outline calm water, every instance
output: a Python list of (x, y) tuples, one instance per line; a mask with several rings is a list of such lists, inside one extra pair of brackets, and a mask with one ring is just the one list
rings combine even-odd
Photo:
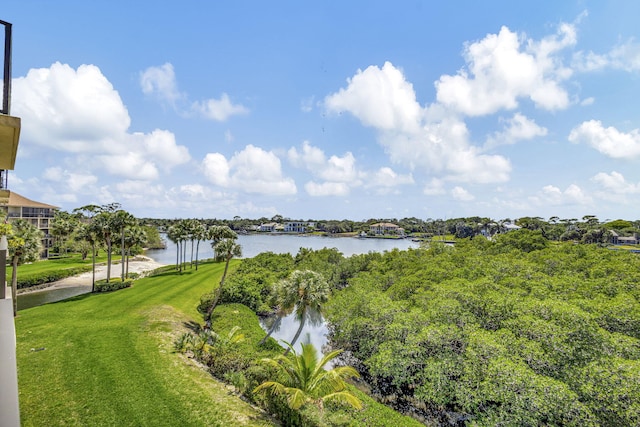
[[(405, 239), (370, 239), (348, 238), (336, 238), (317, 236), (280, 235), (240, 235), (238, 240), (243, 252), (243, 257), (253, 257), (260, 253), (270, 251), (276, 253), (290, 253), (294, 255), (302, 248), (318, 249), (327, 248), (336, 248), (346, 256), (371, 252), (382, 252), (397, 248), (401, 250), (418, 247), (418, 244)], [(77, 286), (55, 289), (48, 289), (18, 296), (18, 309), (23, 309), (62, 300), (90, 292), (90, 282), (85, 286)], [(161, 250), (149, 250), (146, 255), (158, 262), (165, 264), (172, 264), (176, 262), (176, 246), (168, 242), (167, 249)], [(284, 319), (280, 332), (273, 338), (291, 340), (297, 328), (297, 323), (293, 326), (289, 325), (290, 322), (296, 322), (292, 319)], [(213, 258), (213, 253), (210, 242), (201, 242), (199, 252), (199, 259)], [(309, 330), (316, 336), (326, 333), (326, 328), (321, 332)], [(187, 250), (187, 257), (190, 258), (190, 246)], [(306, 327), (300, 340), (304, 338), (307, 329)], [(292, 327), (294, 332), (289, 333)]]
[[(320, 249), (327, 248), (336, 248), (345, 256), (374, 252), (382, 252), (396, 249), (405, 250), (411, 248), (418, 248), (418, 244), (407, 239), (386, 239), (352, 238), (294, 235), (280, 235), (258, 234), (256, 235), (239, 235), (238, 242), (242, 247), (243, 257), (254, 257), (260, 253), (270, 251), (276, 253), (289, 253), (293, 255), (297, 254), (300, 248)], [(176, 245), (167, 241), (167, 249), (161, 250), (148, 250), (146, 255), (158, 262), (166, 264), (174, 264), (176, 260)], [(199, 259), (213, 258), (213, 251), (209, 242), (201, 242), (199, 250)], [(187, 257), (190, 258), (190, 245), (187, 249)]]

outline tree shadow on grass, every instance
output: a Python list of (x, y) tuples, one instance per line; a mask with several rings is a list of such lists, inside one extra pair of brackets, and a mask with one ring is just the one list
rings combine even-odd
[(200, 333), (202, 329), (202, 325), (201, 325), (197, 322), (191, 320), (189, 321), (183, 322), (183, 326), (190, 330), (191, 331), (196, 334)]

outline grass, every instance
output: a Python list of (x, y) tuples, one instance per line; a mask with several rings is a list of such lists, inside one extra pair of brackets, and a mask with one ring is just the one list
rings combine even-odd
[[(18, 268), (18, 280), (23, 281), (27, 280), (31, 277), (37, 277), (44, 276), (52, 272), (58, 272), (66, 270), (70, 270), (70, 275), (77, 274), (78, 269), (85, 271), (91, 271), (92, 267), (92, 260), (90, 256), (83, 261), (80, 254), (74, 254), (67, 256), (54, 259), (42, 260), (27, 264), (20, 265)], [(96, 257), (96, 263), (106, 263), (107, 258), (106, 254)], [(9, 259), (9, 264), (7, 270), (7, 280), (10, 284), (12, 270)], [(113, 254), (113, 262), (120, 260), (120, 255)]]
[(174, 337), (187, 330), (185, 324), (202, 319), (195, 309), (200, 295), (210, 290), (219, 280), (224, 264), (202, 264), (198, 272), (190, 270), (185, 273), (169, 272), (137, 281), (133, 287), (108, 294), (88, 294), (69, 300), (21, 311), (16, 321), (18, 369), (22, 426), (222, 426), (227, 425), (268, 426), (275, 423), (262, 412), (236, 397), (225, 384), (217, 381), (190, 360), (171, 351)]

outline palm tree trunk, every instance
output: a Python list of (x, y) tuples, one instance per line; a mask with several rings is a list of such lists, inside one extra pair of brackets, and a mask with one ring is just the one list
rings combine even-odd
[(111, 271), (112, 254), (111, 247), (111, 241), (110, 237), (109, 237), (106, 242), (107, 242), (107, 272), (106, 283), (110, 283)]
[(192, 238), (191, 243), (191, 250), (190, 257), (191, 259), (190, 264), (190, 268), (193, 268), (194, 258), (194, 241)]
[(95, 241), (92, 245), (92, 293), (96, 292), (95, 291), (95, 272), (96, 258)]
[[(306, 318), (306, 310), (303, 314), (302, 318), (301, 318), (299, 327), (293, 339), (290, 344), (293, 348), (300, 335), (304, 327)], [(285, 356), (289, 354), (290, 348), (287, 348), (284, 354)]]
[(123, 226), (121, 237), (121, 281), (124, 282), (125, 278), (125, 263), (124, 265), (125, 259), (125, 237), (124, 228)]
[(178, 270), (179, 260), (179, 252), (180, 254), (179, 246), (179, 242), (176, 242), (176, 270)]
[(269, 330), (267, 334), (259, 343), (259, 345), (261, 345), (265, 343), (268, 338), (272, 335), (272, 333), (279, 329), (280, 326), (282, 321), (282, 316), (278, 315), (277, 319), (274, 322)]
[(195, 264), (196, 272), (198, 269), (198, 262), (199, 248), (200, 240), (198, 240), (196, 246), (196, 251)]

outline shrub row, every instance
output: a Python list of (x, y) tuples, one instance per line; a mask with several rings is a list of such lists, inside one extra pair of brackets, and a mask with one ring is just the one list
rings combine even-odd
[(71, 268), (35, 273), (23, 276), (18, 275), (17, 285), (19, 289), (27, 288), (52, 282), (87, 272), (92, 271), (92, 266), (80, 266)]
[(115, 291), (121, 289), (127, 288), (132, 286), (134, 280), (125, 280), (124, 282), (119, 279), (113, 279), (108, 283), (105, 281), (97, 281), (95, 287), (95, 293)]

